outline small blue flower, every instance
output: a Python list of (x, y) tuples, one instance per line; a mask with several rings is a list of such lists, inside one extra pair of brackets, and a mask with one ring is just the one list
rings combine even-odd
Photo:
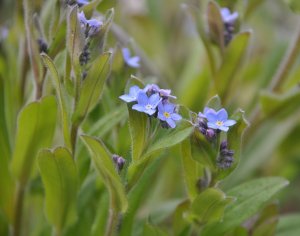
[(132, 109), (152, 115), (156, 112), (156, 109), (161, 100), (160, 96), (158, 94), (154, 94), (149, 97), (147, 95), (145, 92), (141, 91), (140, 93), (139, 91), (137, 98), (138, 104), (133, 105), (132, 108)]
[(233, 23), (238, 17), (239, 16), (237, 12), (233, 12), (232, 14), (228, 8), (222, 8), (220, 12), (224, 23)]
[(100, 29), (103, 24), (103, 22), (93, 18), (89, 20), (87, 20), (83, 11), (82, 10), (79, 14), (78, 12), (78, 17), (81, 27), (86, 34), (86, 36), (92, 36), (96, 34)]
[(136, 56), (131, 57), (131, 54), (129, 49), (127, 48), (122, 48), (122, 52), (125, 63), (129, 66), (133, 68), (137, 68), (140, 67), (140, 57)]
[(182, 117), (178, 114), (175, 111), (175, 105), (170, 103), (164, 103), (166, 104), (160, 103), (159, 102), (158, 109), (158, 117), (161, 121), (165, 121), (171, 128), (175, 128), (176, 126), (175, 120), (176, 121), (178, 121), (182, 119)]
[(120, 96), (119, 98), (128, 103), (131, 102), (137, 101), (137, 97), (139, 92), (142, 91), (138, 86), (132, 86), (129, 90), (129, 94), (125, 94)]
[(171, 95), (171, 90), (169, 89), (160, 89), (158, 85), (154, 84), (150, 84), (146, 86), (143, 90), (144, 91), (148, 94), (158, 93), (162, 98), (172, 98), (176, 99), (178, 97)]
[(223, 108), (218, 111), (216, 113), (216, 111), (212, 109), (205, 114), (207, 121), (208, 121), (207, 124), (208, 127), (214, 129), (218, 129), (227, 132), (229, 128), (229, 126), (236, 124), (236, 121), (234, 120), (228, 120), (228, 116), (227, 111)]
[(87, 20), (83, 11), (82, 11), (78, 13), (78, 18), (82, 28), (86, 26), (87, 22)]

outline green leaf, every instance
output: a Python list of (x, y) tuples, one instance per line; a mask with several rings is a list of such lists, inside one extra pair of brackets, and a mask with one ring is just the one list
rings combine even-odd
[(45, 209), (47, 218), (50, 224), (60, 231), (72, 223), (76, 220), (76, 205), (78, 182), (76, 166), (71, 154), (65, 147), (58, 147), (53, 151), (45, 149), (39, 152), (38, 159), (38, 164), (45, 189)]
[(211, 1), (208, 4), (207, 13), (208, 23), (210, 36), (215, 43), (216, 41), (222, 52), (224, 49), (224, 26), (219, 6), (215, 2)]
[(158, 153), (162, 150), (169, 148), (175, 145), (180, 143), (189, 136), (193, 132), (193, 128), (189, 122), (183, 120), (179, 126), (174, 129), (169, 130), (163, 132), (163, 136), (159, 138), (152, 144), (149, 147), (144, 153), (142, 157), (137, 162), (133, 162), (130, 166), (128, 170), (128, 176), (129, 180), (128, 181), (129, 187), (130, 189), (138, 179), (145, 169), (151, 162), (159, 157)]
[(182, 162), (183, 172), (185, 183), (189, 197), (192, 201), (195, 198), (198, 193), (197, 184), (197, 182), (202, 175), (203, 177), (203, 167), (192, 158), (191, 147), (190, 141), (191, 140), (187, 139), (181, 143), (181, 158)]
[(71, 59), (72, 66), (76, 68), (75, 69), (80, 66), (79, 62), (79, 58), (84, 48), (85, 43), (85, 39), (84, 34), (82, 31), (80, 23), (78, 17), (78, 7), (77, 5), (73, 6), (75, 7), (69, 8), (67, 19), (67, 46)]
[(95, 0), (91, 1), (87, 4), (83, 6), (80, 10), (82, 10), (85, 14), (86, 18), (88, 18), (88, 19), (92, 17), (93, 12), (102, 1), (103, 0)]
[(18, 119), (18, 126), (13, 156), (12, 165), (12, 170), (19, 182), (23, 185), (25, 184), (30, 176), (32, 169), (34, 165), (35, 158), (39, 150), (43, 148), (49, 147), (51, 145), (56, 125), (56, 116), (57, 110), (55, 98), (52, 96), (48, 96), (39, 101), (28, 104), (20, 113)]
[(189, 232), (190, 232), (191, 224), (187, 221), (185, 216), (186, 216), (189, 210), (190, 206), (190, 202), (189, 200), (185, 200), (177, 206), (175, 211), (173, 215), (173, 219), (172, 226), (174, 234), (175, 235), (185, 236), (186, 235), (190, 235)]
[(300, 2), (297, 0), (284, 0), (284, 2), (286, 2), (292, 11), (298, 14), (300, 13)]
[(227, 192), (228, 195), (236, 197), (236, 202), (226, 209), (224, 216), (223, 222), (214, 224), (208, 225), (203, 229), (202, 236), (211, 235), (217, 236), (222, 235), (235, 227), (239, 225), (252, 216), (277, 192), (288, 184), (288, 181), (282, 178), (278, 177), (267, 177), (264, 178), (253, 180), (240, 185), (232, 189)]
[(78, 104), (76, 106), (75, 111), (72, 118), (73, 122), (77, 123), (78, 122), (80, 123), (86, 116), (94, 107), (97, 103), (102, 93), (106, 80), (109, 76), (111, 63), (111, 53), (104, 53), (97, 58), (92, 65), (88, 72), (87, 76), (82, 83)]
[(218, 71), (215, 76), (217, 91), (220, 96), (222, 100), (228, 96), (232, 90), (233, 86), (235, 82), (234, 80), (236, 72), (240, 69), (242, 64), (243, 58), (247, 50), (248, 45), (251, 34), (251, 32), (242, 32), (235, 36), (226, 49), (224, 55), (222, 63)]
[(51, 75), (53, 85), (55, 89), (57, 97), (59, 107), (60, 111), (60, 115), (62, 123), (62, 126), (65, 144), (67, 147), (71, 149), (71, 143), (69, 127), (69, 120), (66, 101), (65, 99), (67, 94), (59, 77), (59, 75), (55, 65), (54, 64), (52, 60), (47, 54), (43, 53), (41, 53), (42, 60), (49, 70)]
[(147, 223), (144, 225), (143, 236), (154, 236), (152, 235), (159, 236), (167, 236), (168, 234), (164, 231), (158, 227), (156, 226), (151, 225), (148, 223)]
[(197, 196), (194, 200), (191, 205), (191, 211), (190, 209), (191, 214), (190, 217), (195, 220), (201, 224), (207, 224), (221, 221), (223, 218), (225, 207), (229, 204), (234, 201), (234, 198), (230, 197), (226, 197), (225, 193), (220, 190), (216, 188), (208, 188)]
[(279, 222), (276, 231), (276, 236), (298, 236), (300, 233), (300, 224), (299, 226), (300, 218), (300, 214), (287, 214), (289, 215), (284, 215), (279, 218)]
[(112, 160), (112, 156), (102, 142), (102, 141), (92, 137), (84, 135), (81, 135), (82, 139), (87, 147), (91, 155), (93, 161), (96, 168), (103, 180), (110, 194), (110, 199), (112, 208), (117, 212), (125, 212), (128, 204), (125, 192), (124, 187), (118, 174), (115, 168)]

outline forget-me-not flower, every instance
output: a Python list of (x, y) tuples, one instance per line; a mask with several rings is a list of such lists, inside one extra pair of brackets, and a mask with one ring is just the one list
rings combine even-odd
[(119, 98), (128, 103), (131, 102), (137, 101), (137, 99), (138, 93), (142, 90), (137, 86), (132, 86), (129, 90), (129, 94), (125, 94), (120, 96)]
[(142, 112), (143, 112), (149, 115), (153, 115), (156, 111), (156, 109), (161, 100), (160, 96), (158, 94), (154, 94), (149, 97), (148, 97), (146, 93), (142, 91), (141, 91), (138, 93), (137, 100), (138, 103), (132, 106), (132, 109)]
[(163, 104), (164, 103), (159, 103), (158, 108), (158, 117), (161, 121), (165, 121), (171, 128), (175, 128), (176, 126), (175, 120), (176, 121), (178, 121), (182, 119), (182, 117), (178, 114), (175, 111), (175, 105), (171, 103), (167, 103)]
[(133, 68), (137, 68), (140, 67), (140, 57), (136, 56), (132, 56), (131, 58), (131, 55), (130, 50), (127, 48), (122, 48), (122, 53), (125, 63), (129, 66)]
[(214, 109), (207, 107), (205, 107), (203, 113), (201, 112), (198, 113), (198, 117), (202, 118), (206, 118), (207, 113), (210, 112), (215, 112)]
[(232, 14), (228, 8), (221, 8), (221, 11), (220, 12), (224, 23), (233, 23), (238, 17), (239, 16), (237, 12), (233, 12)]
[(227, 111), (223, 108), (218, 111), (216, 111), (212, 109), (205, 114), (207, 121), (207, 125), (208, 127), (214, 129), (218, 129), (227, 132), (230, 126), (231, 126), (237, 123), (236, 122), (235, 120), (228, 120), (228, 116)]
[(86, 35), (86, 37), (88, 36), (92, 36), (96, 34), (100, 29), (103, 24), (103, 22), (94, 18), (87, 20), (83, 11), (82, 11), (78, 13), (78, 17), (81, 27), (84, 31)]

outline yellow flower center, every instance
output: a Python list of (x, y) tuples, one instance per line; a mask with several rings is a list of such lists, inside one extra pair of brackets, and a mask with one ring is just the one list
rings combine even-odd
[(217, 121), (216, 124), (218, 126), (222, 126), (223, 125), (223, 121)]
[(163, 115), (167, 118), (171, 117), (170, 116), (170, 113), (166, 112), (164, 112)]

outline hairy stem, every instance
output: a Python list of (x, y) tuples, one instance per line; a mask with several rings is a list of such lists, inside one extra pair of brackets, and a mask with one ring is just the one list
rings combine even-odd
[(118, 214), (115, 210), (111, 208), (109, 214), (108, 224), (107, 227), (106, 232), (106, 236), (113, 236), (115, 234), (118, 222)]

